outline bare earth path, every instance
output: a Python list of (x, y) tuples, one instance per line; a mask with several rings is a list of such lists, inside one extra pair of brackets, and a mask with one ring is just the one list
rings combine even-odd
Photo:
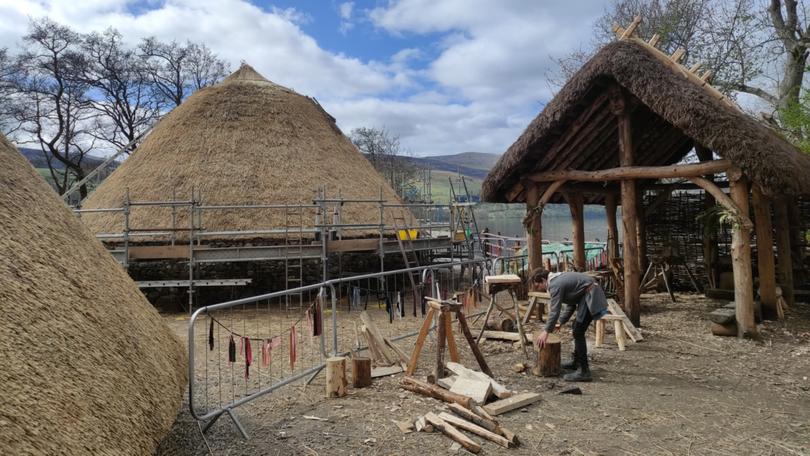
[[(642, 320), (645, 342), (629, 345), (627, 352), (618, 352), (609, 334), (606, 347), (590, 350), (596, 382), (579, 385), (585, 394), (578, 396), (556, 394), (565, 384), (560, 380), (544, 379), (512, 372), (511, 365), (522, 360), (522, 353), (510, 345), (492, 341), (483, 344), (484, 353), (498, 379), (515, 391), (539, 391), (544, 397), (538, 404), (500, 416), (501, 422), (520, 436), (521, 447), (507, 450), (484, 441), (482, 454), (541, 455), (810, 455), (810, 305), (796, 305), (785, 323), (768, 322), (762, 327), (763, 343), (710, 336), (707, 312), (720, 304), (695, 295), (679, 295), (679, 303), (670, 303), (665, 295), (644, 295)], [(323, 400), (323, 376), (319, 376), (310, 386), (290, 386), (236, 410), (252, 439), (244, 441), (227, 418), (217, 422), (206, 436), (214, 455), (410, 455), (451, 454), (451, 440), (437, 433), (402, 434), (391, 420), (408, 420), (443, 407), (440, 402), (399, 389), (400, 375), (376, 381), (369, 389), (351, 390), (347, 398)], [(197, 426), (184, 403), (173, 430), (158, 450), (159, 455), (208, 454)], [(185, 323), (174, 316), (166, 317), (181, 337), (185, 337)], [(470, 353), (462, 353), (462, 362), (469, 367), (476, 366)], [(570, 334), (564, 329), (564, 353), (570, 352)], [(413, 338), (399, 343), (408, 352)], [(323, 421), (303, 419), (304, 414), (329, 420)], [(432, 354), (426, 351), (423, 359), (432, 359)], [(417, 374), (424, 376), (425, 363)]]

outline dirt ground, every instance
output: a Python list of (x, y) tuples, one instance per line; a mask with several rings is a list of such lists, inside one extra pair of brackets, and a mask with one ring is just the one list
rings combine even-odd
[[(499, 416), (500, 423), (519, 435), (521, 446), (507, 450), (474, 436), (482, 445), (482, 454), (541, 455), (810, 455), (810, 305), (795, 305), (785, 322), (767, 322), (760, 327), (764, 342), (710, 336), (707, 312), (723, 304), (700, 296), (683, 294), (672, 304), (666, 295), (643, 295), (642, 323), (644, 342), (629, 344), (627, 351), (619, 353), (609, 332), (606, 347), (589, 350), (595, 382), (578, 384), (584, 392), (581, 396), (557, 394), (566, 384), (560, 379), (537, 378), (528, 373), (513, 373), (512, 365), (525, 360), (520, 350), (510, 344), (488, 340), (481, 347), (497, 379), (514, 391), (539, 391), (543, 397), (537, 404)], [(197, 423), (189, 414), (187, 402), (182, 406), (173, 429), (159, 447), (157, 455), (194, 455), (211, 453), (217, 455), (401, 455), (466, 453), (451, 448), (453, 442), (439, 433), (402, 433), (391, 420), (412, 420), (428, 412), (443, 410), (443, 403), (400, 389), (401, 375), (376, 380), (370, 388), (351, 390), (346, 398), (325, 400), (322, 373), (308, 386), (292, 384), (235, 410), (251, 437), (244, 441), (227, 416), (215, 423), (203, 439)], [(182, 316), (170, 315), (165, 318), (185, 341), (188, 325)], [(424, 377), (434, 354), (426, 349), (416, 375)], [(463, 365), (476, 367), (471, 354), (460, 345)], [(570, 331), (563, 329), (563, 354), (571, 352)], [(409, 353), (414, 339), (406, 339), (398, 345)], [(411, 318), (398, 323), (416, 328), (420, 320)], [(307, 419), (303, 416), (322, 418), (328, 421)]]

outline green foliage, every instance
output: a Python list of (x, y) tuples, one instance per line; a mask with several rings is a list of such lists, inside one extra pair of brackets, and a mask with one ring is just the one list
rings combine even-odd
[(810, 93), (805, 92), (800, 98), (798, 103), (792, 103), (786, 108), (780, 111), (779, 116), (788, 138), (795, 146), (803, 152), (810, 154)]
[(732, 227), (737, 227), (741, 225), (741, 222), (738, 216), (732, 211), (720, 205), (716, 205), (699, 214), (696, 218), (696, 221), (702, 224), (704, 228), (704, 235), (708, 236), (711, 234), (716, 232), (721, 225), (728, 225)]

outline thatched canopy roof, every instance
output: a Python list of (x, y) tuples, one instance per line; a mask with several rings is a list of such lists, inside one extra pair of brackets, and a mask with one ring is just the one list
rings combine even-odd
[[(132, 201), (171, 200), (174, 193), (178, 200), (189, 200), (193, 189), (200, 192), (202, 201), (207, 205), (282, 204), (312, 203), (318, 187), (325, 186), (329, 198), (340, 196), (349, 199), (378, 199), (382, 188), (384, 199), (392, 203), (399, 201), (394, 191), (337, 126), (334, 119), (314, 100), (265, 79), (247, 64), (217, 85), (200, 90), (164, 118), (130, 157), (104, 181), (83, 203), (83, 208), (105, 208), (122, 207), (127, 188)], [(284, 210), (233, 210), (204, 212), (202, 223), (207, 231), (251, 230), (278, 227), (285, 225)], [(148, 228), (168, 227), (171, 221), (171, 210), (164, 208), (133, 208), (130, 220), (131, 227)], [(341, 223), (379, 223), (379, 208), (375, 204), (347, 204), (343, 208)], [(82, 219), (94, 233), (121, 233), (124, 227), (121, 214), (108, 213), (100, 215), (84, 214)], [(180, 209), (177, 218), (177, 227), (189, 227), (188, 210)], [(392, 224), (394, 211), (407, 216), (406, 211), (389, 209), (386, 214), (387, 224)], [(309, 212), (304, 220), (309, 226), (315, 221)]]
[(175, 419), (186, 382), (186, 356), (182, 345), (120, 266), (105, 249), (75, 217), (13, 146), (0, 134), (0, 261), (0, 386), (0, 447), (2, 454), (151, 454)]
[[(711, 95), (707, 90), (665, 64), (661, 58), (641, 44), (633, 41), (618, 41), (604, 47), (575, 74), (502, 157), (487, 177), (482, 188), (482, 200), (493, 202), (516, 202), (525, 200), (525, 193), (512, 192), (525, 176), (533, 172), (573, 169), (594, 170), (618, 167), (618, 127), (607, 96), (608, 86), (617, 82), (632, 102), (633, 143), (635, 147), (635, 165), (642, 166), (670, 165), (678, 162), (696, 145), (707, 147), (739, 168), (769, 193), (810, 194), (810, 180), (806, 178), (810, 168), (810, 158), (763, 124)], [(598, 202), (600, 198), (591, 198), (589, 202)]]

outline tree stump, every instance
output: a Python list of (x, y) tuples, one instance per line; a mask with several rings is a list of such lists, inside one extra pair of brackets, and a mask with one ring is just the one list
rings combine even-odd
[(532, 371), (533, 375), (547, 377), (555, 377), (561, 375), (561, 342), (559, 336), (554, 334), (550, 334), (543, 348), (538, 351), (536, 364)]
[(371, 385), (371, 359), (366, 357), (352, 357), (352, 373), (353, 381), (352, 383), (354, 388), (362, 388)]
[(346, 357), (333, 357), (326, 360), (326, 398), (341, 397), (346, 396), (348, 383), (346, 376)]
[(509, 332), (513, 332), (515, 329), (515, 322), (510, 318), (504, 318), (503, 320), (497, 321), (488, 321), (485, 325), (485, 329), (490, 330), (502, 331)]

